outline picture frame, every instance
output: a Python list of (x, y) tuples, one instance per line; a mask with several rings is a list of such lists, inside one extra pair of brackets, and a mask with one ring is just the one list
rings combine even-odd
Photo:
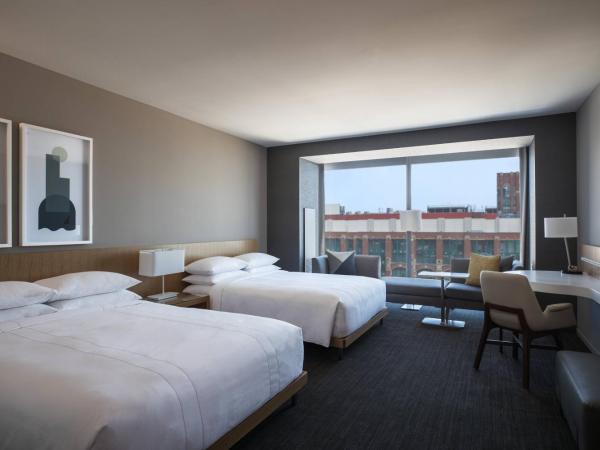
[(42, 246), (91, 244), (93, 240), (93, 142), (92, 138), (24, 123), (20, 123), (20, 242), (22, 246)]
[(0, 248), (12, 247), (12, 121), (6, 119), (0, 118)]

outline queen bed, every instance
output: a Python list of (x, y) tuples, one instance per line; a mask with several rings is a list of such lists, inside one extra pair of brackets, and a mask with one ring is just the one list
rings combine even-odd
[(40, 316), (0, 322), (0, 448), (93, 449), (116, 448), (141, 449), (183, 449), (228, 448), (272, 411), (289, 399), (306, 383), (306, 372), (302, 371), (303, 357), (302, 334), (299, 328), (284, 322), (259, 317), (203, 310), (193, 310), (134, 300), (116, 305), (60, 311)]
[(212, 309), (273, 318), (289, 322), (302, 328), (304, 341), (328, 347), (340, 348), (340, 357), (342, 351), (387, 315), (385, 300), (385, 283), (381, 280), (367, 277), (308, 273), (278, 270), (266, 273), (250, 274), (246, 277), (229, 280), (215, 284), (209, 291)]

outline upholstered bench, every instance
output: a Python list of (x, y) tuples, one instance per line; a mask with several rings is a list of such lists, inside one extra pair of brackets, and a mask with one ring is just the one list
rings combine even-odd
[(557, 353), (556, 364), (556, 389), (558, 398), (560, 402), (563, 414), (574, 436), (580, 450), (600, 449), (600, 356), (583, 352), (561, 351)]
[(431, 279), (400, 277), (383, 277), (386, 287), (386, 301), (396, 303), (403, 303), (425, 305), (441, 307), (441, 292), (440, 281)]

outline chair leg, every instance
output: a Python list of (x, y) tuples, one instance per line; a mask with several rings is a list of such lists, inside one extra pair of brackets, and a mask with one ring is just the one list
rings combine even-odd
[(477, 370), (479, 369), (482, 356), (488, 336), (491, 329), (489, 319), (486, 314), (484, 325), (482, 331), (474, 364), (474, 369)]
[(523, 347), (523, 378), (522, 382), (523, 384), (523, 388), (527, 390), (529, 389), (530, 355), (530, 338), (527, 333), (523, 333), (523, 339), (522, 337)]
[(503, 353), (503, 330), (500, 326), (499, 331), (499, 338), (500, 342), (499, 347), (499, 352), (502, 353)]
[(518, 333), (514, 333), (513, 331), (512, 336), (512, 355), (513, 359), (518, 360), (518, 349), (519, 347), (517, 341)]

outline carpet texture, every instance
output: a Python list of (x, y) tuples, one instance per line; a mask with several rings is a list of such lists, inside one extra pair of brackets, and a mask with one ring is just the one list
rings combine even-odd
[[(521, 360), (513, 361), (509, 347), (501, 355), (497, 346), (486, 346), (479, 372), (472, 368), (483, 320), (483, 312), (459, 310), (454, 312), (452, 318), (468, 322), (464, 330), (451, 330), (429, 327), (420, 324), (422, 317), (439, 315), (438, 309), (424, 307), (420, 312), (401, 310), (400, 305), (388, 304), (391, 313), (382, 326), (375, 327), (347, 350), (342, 361), (337, 361), (334, 351), (309, 344), (305, 346), (305, 367), (309, 374), (308, 386), (299, 394), (297, 406), (277, 412), (237, 444), (236, 449), (380, 449), (395, 448), (418, 449), (576, 449), (566, 422), (561, 417), (554, 391), (554, 351), (532, 350), (530, 392), (521, 389)], [(587, 351), (574, 333), (563, 336), (564, 349)]]

